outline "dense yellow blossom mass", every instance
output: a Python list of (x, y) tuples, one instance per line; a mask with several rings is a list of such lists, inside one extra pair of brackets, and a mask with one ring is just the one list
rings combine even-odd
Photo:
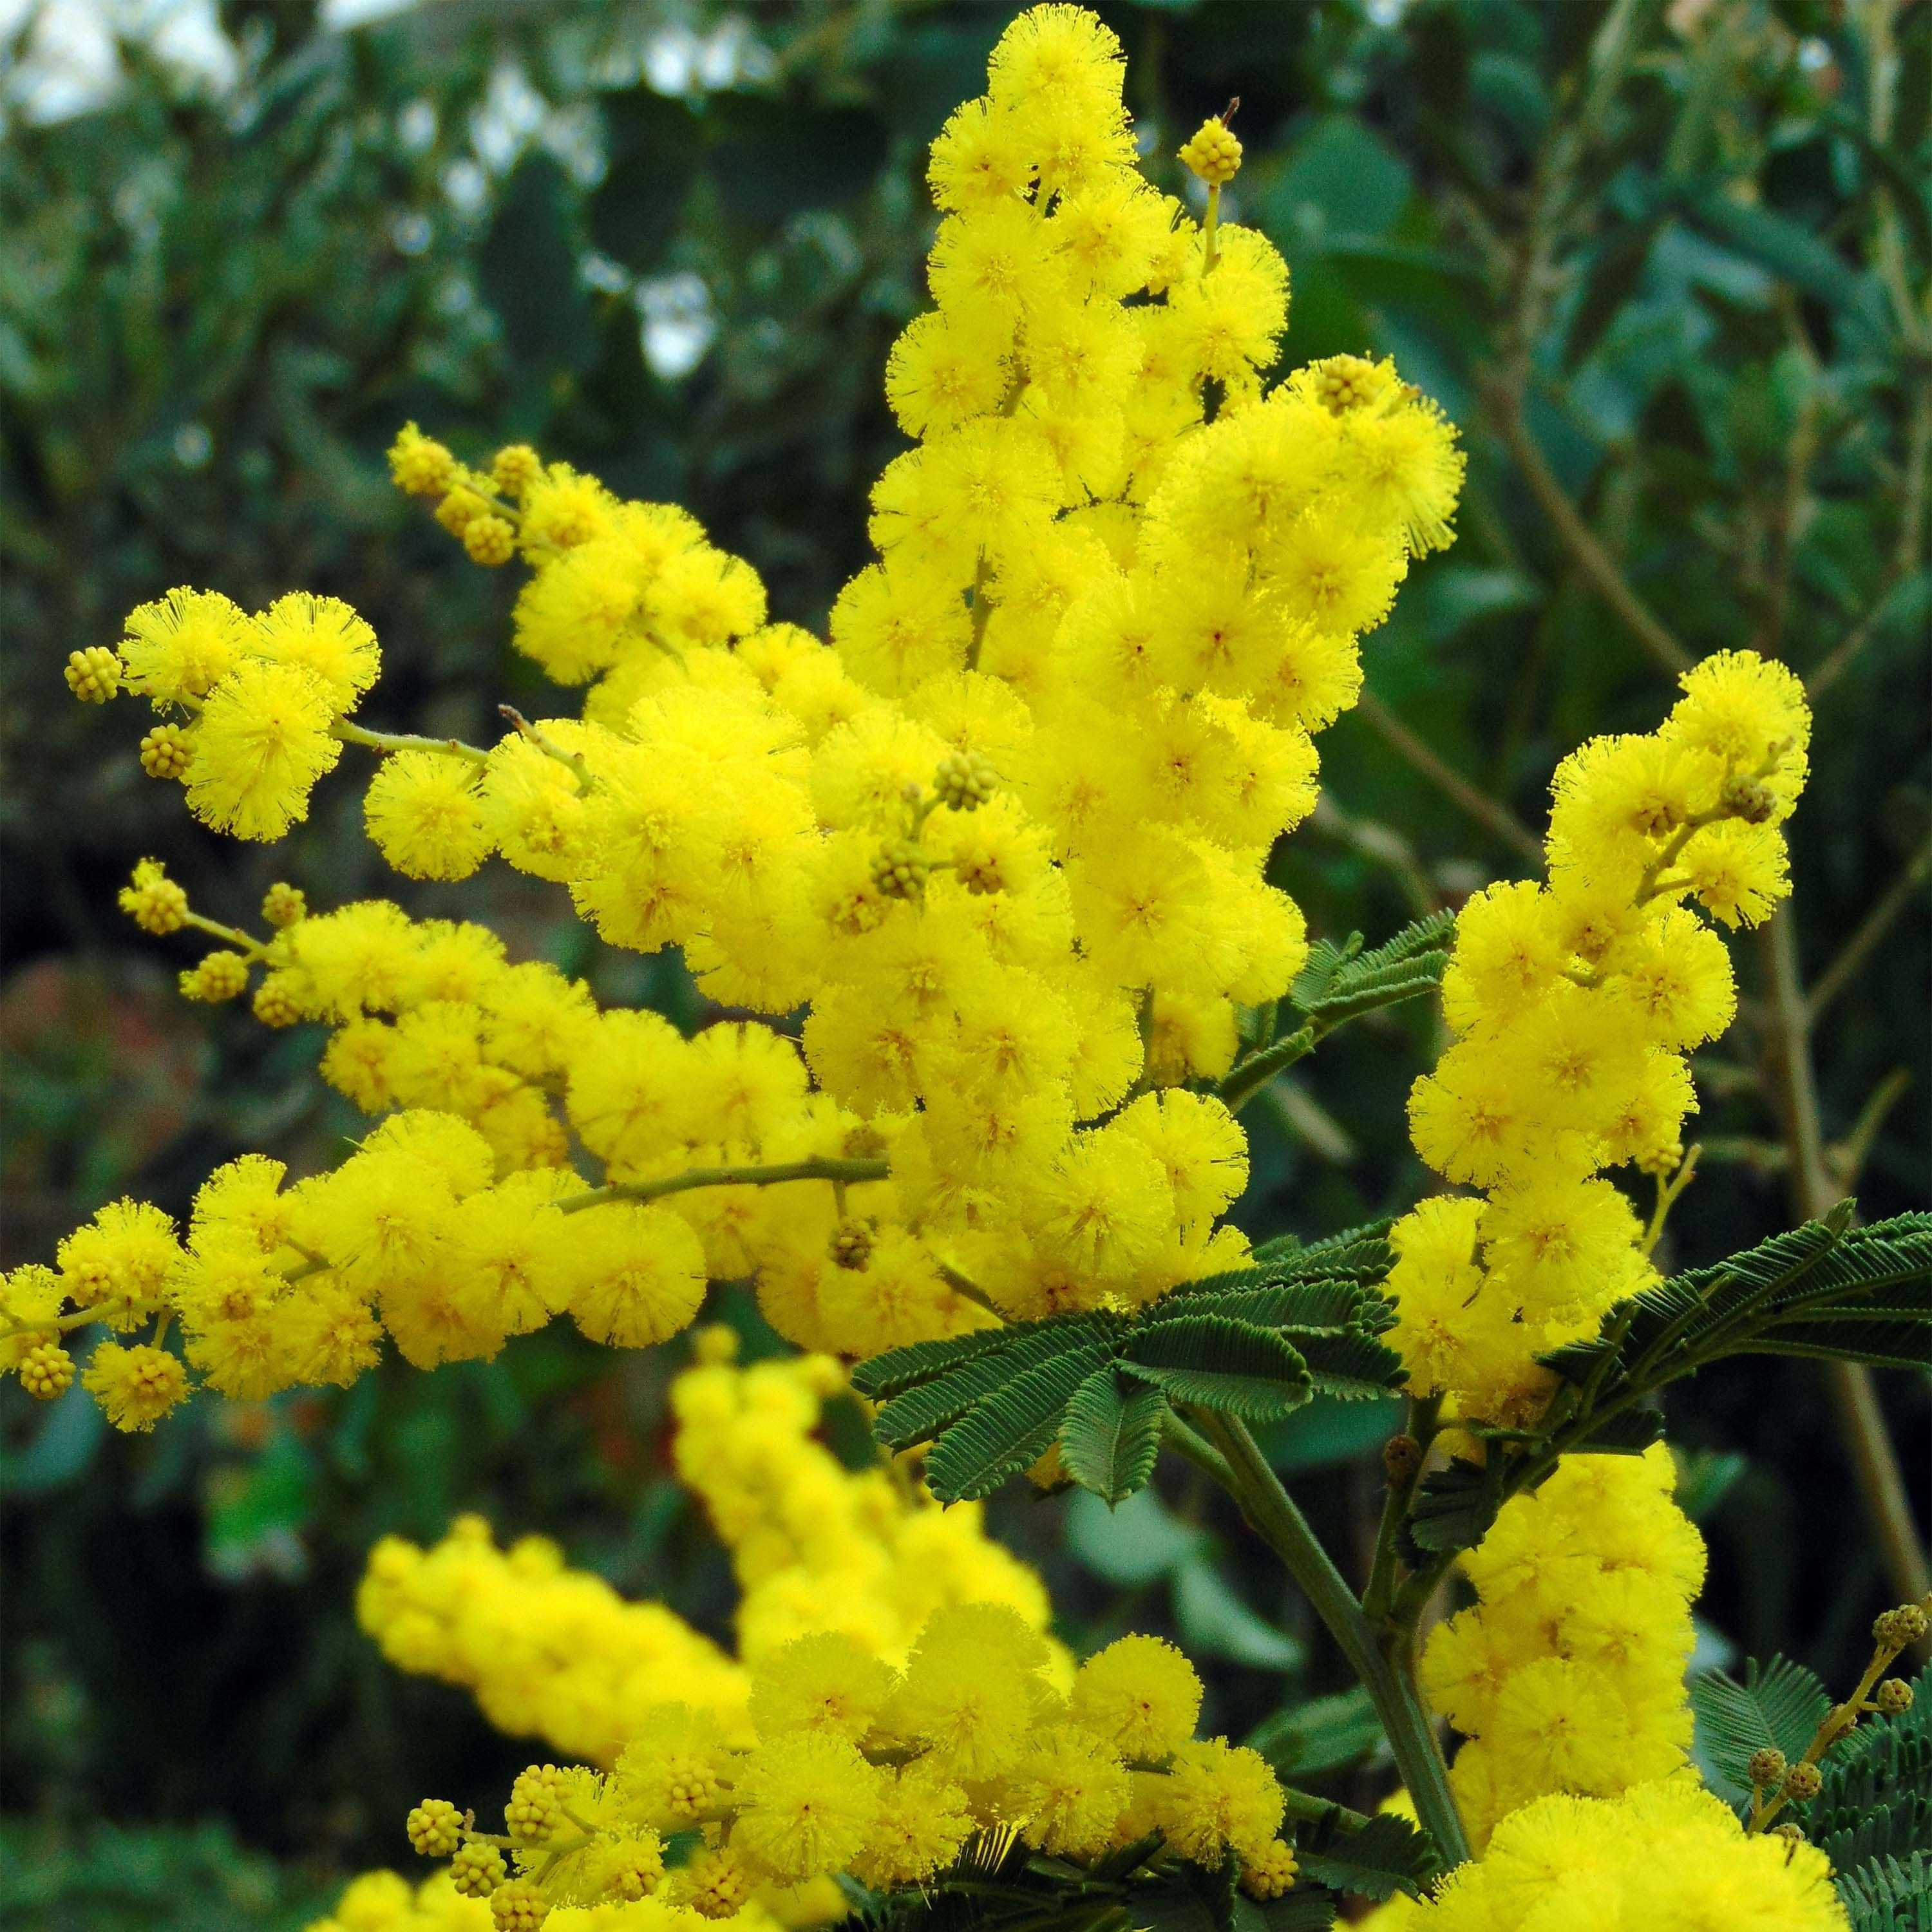
[(1603, 1798), (1668, 1776), (1684, 1766), (1692, 1724), (1684, 1672), (1694, 1642), (1689, 1609), (1702, 1585), (1706, 1558), (1701, 1538), (1671, 1498), (1676, 1472), (1668, 1450), (1657, 1444), (1641, 1456), (1586, 1456), (1568, 1457), (1540, 1490), (1510, 1501), (1484, 1540), (1462, 1561), (1479, 1600), (1431, 1631), (1420, 1662), (1420, 1685), (1432, 1706), (1467, 1736), (1451, 1767), (1451, 1784), (1472, 1839), (1480, 1846), (1495, 1823), (1533, 1798), (1558, 1791)]
[(1828, 1860), (1814, 1846), (1744, 1832), (1731, 1809), (1688, 1776), (1637, 1785), (1613, 1800), (1546, 1796), (1518, 1811), (1500, 1826), (1482, 1859), (1460, 1868), (1428, 1903), (1396, 1899), (1364, 1922), (1374, 1932), (1652, 1932), (1658, 1928), (1754, 1928), (1754, 1932), (1843, 1932), (1847, 1921), (1830, 1882)]
[[(166, 717), (148, 768), (178, 776), (197, 816), (243, 838), (279, 837), (348, 746), (380, 754), (364, 806), (370, 837), (405, 878), (460, 879), (490, 856), (560, 886), (605, 941), (647, 952), (675, 944), (712, 999), (794, 1022), (721, 1022), (689, 1040), (651, 1012), (599, 1010), (583, 987), (470, 924), (415, 921), (385, 900), (310, 912), (283, 886), (260, 940), (202, 920), (157, 865), (143, 862), (122, 904), (148, 931), (206, 930), (227, 943), (182, 977), (191, 999), (252, 998), (264, 1022), (326, 1024), (322, 1076), (382, 1123), (340, 1169), (296, 1182), (253, 1156), (212, 1178), (183, 1235), (149, 1208), (117, 1203), (62, 1246), (54, 1310), (128, 1330), (160, 1313), (179, 1325), (189, 1366), (231, 1396), (353, 1378), (388, 1341), (418, 1364), (484, 1354), (558, 1313), (618, 1346), (660, 1341), (694, 1318), (710, 1279), (752, 1276), (771, 1322), (800, 1345), (852, 1354), (1062, 1309), (1131, 1306), (1244, 1258), (1245, 1240), (1219, 1219), (1246, 1183), (1245, 1138), (1208, 1084), (1232, 1063), (1244, 1017), (1280, 998), (1307, 955), (1301, 914), (1264, 876), (1269, 849), (1315, 802), (1315, 738), (1359, 690), (1358, 634), (1382, 620), (1412, 554), (1446, 542), (1462, 465), (1448, 424), (1386, 364), (1334, 358), (1264, 389), (1286, 314), (1286, 268), (1254, 230), (1191, 216), (1140, 177), (1112, 34), (1077, 9), (1023, 15), (994, 54), (987, 96), (959, 110), (933, 147), (933, 300), (893, 350), (886, 390), (914, 443), (872, 493), (873, 562), (838, 596), (827, 643), (771, 617), (758, 575), (673, 507), (620, 501), (594, 478), (517, 447), (477, 472), (411, 428), (394, 446), (394, 474), (483, 561), (524, 560), (514, 640), (558, 682), (588, 686), (580, 716), (523, 721), (490, 748), (370, 732), (353, 720), (380, 664), (374, 634), (340, 601), (296, 593), (251, 616), (213, 591), (179, 590), (132, 614), (118, 657), (74, 674), (88, 695), (138, 691)], [(1226, 130), (1189, 150), (1218, 182), (1239, 160)], [(169, 1390), (151, 1374), (116, 1419), (145, 1427)], [(22, 1334), (46, 1301), (32, 1272), (6, 1292)]]
[[(465, 1518), (431, 1551), (389, 1538), (373, 1551), (358, 1603), (362, 1622), (395, 1664), (468, 1686), (493, 1722), (602, 1768), (534, 1766), (518, 1778), (506, 1806), (504, 1847), (465, 1827), (453, 1803), (431, 1799), (411, 1814), (411, 1842), (428, 1856), (452, 1858), (452, 1891), (426, 1900), (461, 1917), (452, 1897), (485, 1892), (564, 1929), (584, 1910), (652, 1929), (724, 1918), (752, 1926), (842, 1916), (845, 1901), (824, 1882), (844, 1870), (880, 1888), (928, 1880), (977, 1832), (1010, 1828), (1046, 1853), (1088, 1858), (1159, 1829), (1182, 1856), (1214, 1868), (1231, 1848), (1255, 1866), (1256, 1896), (1274, 1896), (1294, 1882), (1294, 1852), (1279, 1839), (1284, 1802), (1274, 1773), (1255, 1752), (1193, 1738), (1202, 1686), (1184, 1657), (1157, 1638), (1126, 1636), (1078, 1666), (1045, 1630), (1048, 1605), (1039, 1578), (983, 1535), (975, 1505), (944, 1510), (881, 1468), (848, 1472), (814, 1436), (824, 1401), (844, 1385), (839, 1365), (824, 1356), (734, 1366), (728, 1331), (701, 1332), (701, 1360), (674, 1384), (675, 1462), (730, 1551), (741, 1588), (735, 1660), (659, 1604), (626, 1603), (539, 1538), (500, 1552), (480, 1520)], [(667, 1868), (667, 1842), (696, 1828), (702, 1845)], [(400, 1916), (407, 1891), (362, 1881)]]
[[(1201, 220), (1142, 178), (1113, 34), (1081, 9), (1052, 4), (1022, 14), (932, 148), (932, 302), (893, 346), (885, 392), (909, 443), (871, 491), (872, 561), (839, 593), (824, 638), (773, 616), (758, 575), (676, 507), (634, 502), (522, 445), (473, 468), (411, 424), (391, 450), (392, 475), (484, 568), (521, 565), (514, 645), (577, 700), (484, 746), (372, 730), (356, 718), (381, 670), (375, 633), (340, 600), (296, 592), (251, 614), (214, 590), (174, 590), (65, 666), (77, 699), (145, 696), (159, 714), (140, 758), (205, 824), (248, 841), (282, 838), (337, 765), (374, 754), (364, 825), (403, 878), (460, 881), (492, 859), (556, 888), (608, 945), (680, 954), (720, 1016), (689, 1037), (655, 1012), (616, 1009), (476, 923), (415, 918), (386, 898), (321, 908), (278, 883), (254, 934), (209, 920), (154, 860), (137, 866), (119, 903), (143, 932), (214, 940), (182, 993), (327, 1029), (319, 1070), (371, 1124), (338, 1167), (301, 1178), (252, 1154), (209, 1176), (186, 1220), (120, 1200), (0, 1285), (0, 1366), (46, 1400), (80, 1382), (118, 1429), (147, 1430), (201, 1384), (238, 1400), (356, 1379), (389, 1346), (418, 1366), (484, 1356), (558, 1316), (613, 1346), (661, 1342), (698, 1319), (712, 1282), (745, 1280), (797, 1359), (738, 1367), (713, 1330), (674, 1387), (675, 1465), (729, 1550), (741, 1594), (729, 1652), (660, 1604), (627, 1603), (540, 1538), (504, 1550), (471, 1517), (428, 1550), (390, 1538), (371, 1552), (358, 1613), (392, 1662), (470, 1688), (493, 1722), (560, 1754), (518, 1777), (495, 1832), (444, 1798), (410, 1814), (410, 1843), (448, 1866), (418, 1889), (384, 1873), (352, 1885), (324, 1932), (686, 1932), (710, 1919), (758, 1932), (842, 1916), (843, 1879), (885, 1892), (1018, 1845), (1062, 1870), (1137, 1844), (1242, 1886), (1259, 1910), (1298, 1883), (1282, 1786), (1255, 1751), (1196, 1736), (1202, 1686), (1172, 1646), (1130, 1635), (1076, 1665), (1036, 1575), (985, 1535), (976, 1504), (941, 1510), (902, 1460), (848, 1469), (816, 1432), (852, 1358), (1066, 1311), (1130, 1311), (1249, 1258), (1226, 1214), (1247, 1184), (1247, 1139), (1216, 1089), (1243, 1047), (1261, 1050), (1310, 949), (1300, 910), (1267, 879), (1270, 852), (1315, 806), (1318, 735), (1358, 698), (1360, 652), (1416, 556), (1448, 543), (1463, 465), (1450, 425), (1388, 362), (1341, 355), (1272, 380), (1288, 308), (1287, 267), (1260, 233), (1219, 218), (1242, 150), (1221, 116), (1180, 150), (1207, 195)], [(1802, 688), (1780, 665), (1730, 652), (1699, 664), (1656, 733), (1588, 742), (1557, 770), (1544, 880), (1492, 885), (1462, 907), (1442, 997), (1451, 1043), (1411, 1096), (1415, 1148), (1448, 1184), (1396, 1223), (1388, 1290), (1415, 1410), (1478, 1458), (1542, 1418), (1556, 1381), (1538, 1362), (1646, 1287), (1694, 1098), (1685, 1056), (1727, 1026), (1736, 997), (1720, 925), (1756, 923), (1788, 890), (1781, 827), (1805, 780)], [(1741, 1828), (1688, 1774), (1684, 1669), (1704, 1557), (1662, 1452), (1567, 1459), (1463, 1558), (1477, 1598), (1428, 1639), (1421, 1688), (1464, 1738), (1436, 1815), (1482, 1854), (1377, 1922), (1408, 1932), (1842, 1926), (1820, 1855)], [(1628, 1165), (1657, 1178), (1660, 1209), (1647, 1228), (1606, 1173)], [(102, 1330), (83, 1370), (67, 1342)]]
[(1432, 1196), (1398, 1223), (1390, 1238), (1400, 1258), (1388, 1283), (1402, 1318), (1394, 1334), (1418, 1394), (1446, 1396), (1456, 1413), (1509, 1424), (1534, 1416), (1556, 1384), (1534, 1358), (1595, 1332), (1606, 1310), (1658, 1280), (1648, 1255), (1654, 1236), (1601, 1170), (1630, 1163), (1662, 1179), (1683, 1159), (1679, 1130), (1696, 1102), (1685, 1056), (1728, 1027), (1737, 1001), (1726, 948), (1694, 906), (1727, 925), (1757, 923), (1790, 890), (1782, 830), (1804, 782), (1810, 718), (1800, 683), (1786, 667), (1746, 652), (1723, 652), (1683, 675), (1683, 696), (1654, 734), (1594, 740), (1562, 762), (1554, 779), (1546, 880), (1491, 886), (1462, 908), (1442, 1000), (1454, 1040), (1433, 1073), (1418, 1081), (1409, 1104), (1415, 1147), (1436, 1172), (1482, 1194)]

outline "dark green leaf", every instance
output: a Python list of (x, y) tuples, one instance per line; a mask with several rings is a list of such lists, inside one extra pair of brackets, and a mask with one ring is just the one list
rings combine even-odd
[(1591, 1453), (1640, 1454), (1662, 1438), (1664, 1416), (1658, 1408), (1640, 1405), (1616, 1412), (1594, 1424), (1574, 1447)]
[(1334, 1334), (1290, 1330), (1291, 1338), (1306, 1361), (1316, 1389), (1322, 1394), (1350, 1401), (1375, 1400), (1402, 1387), (1408, 1375), (1396, 1352), (1370, 1336), (1358, 1334)]
[(1888, 1858), (1856, 1871), (1835, 1874), (1834, 1882), (1854, 1932), (1932, 1932), (1932, 1856), (1921, 1850), (1905, 1859)]
[(1346, 1692), (1299, 1704), (1264, 1720), (1246, 1740), (1249, 1747), (1259, 1751), (1283, 1778), (1305, 1777), (1358, 1762), (1372, 1752), (1382, 1737), (1382, 1726), (1366, 1690), (1358, 1685)]
[(1150, 1478), (1159, 1454), (1163, 1423), (1170, 1412), (1166, 1399), (1158, 1388), (1131, 1381), (1110, 1364), (1096, 1370), (1079, 1384), (1068, 1402), (1060, 1430), (1061, 1461), (1075, 1480), (1113, 1506), (1144, 1486)]
[(999, 1388), (939, 1436), (926, 1457), (927, 1482), (943, 1502), (981, 1498), (1043, 1454), (1058, 1432), (1063, 1411), (1076, 1388), (1107, 1357), (1107, 1344), (1089, 1339), (1058, 1351)]
[(854, 1365), (850, 1378), (856, 1392), (873, 1400), (888, 1398), (976, 1357), (1006, 1346), (1014, 1338), (1012, 1329), (988, 1328), (960, 1336), (917, 1343), (888, 1352)]
[(1493, 1522), (1502, 1502), (1504, 1462), (1501, 1450), (1492, 1450), (1484, 1466), (1458, 1457), (1423, 1480), (1411, 1504), (1406, 1528), (1408, 1539), (1416, 1550), (1433, 1553), (1474, 1547)]
[(1122, 1364), (1130, 1372), (1162, 1388), (1171, 1400), (1217, 1408), (1246, 1420), (1262, 1421), (1286, 1414), (1309, 1400), (1312, 1386), (1304, 1358), (1286, 1341), (1268, 1329), (1212, 1315), (1190, 1315), (1148, 1327), (1131, 1338)]
[(1599, 248), (1572, 316), (1564, 346), (1563, 366), (1572, 370), (1588, 357), (1629, 298), (1636, 292), (1660, 222), (1657, 217), (1615, 230)]
[(1352, 935), (1348, 947), (1334, 950), (1318, 963), (1315, 954), (1291, 988), (1290, 998), (1298, 1008), (1324, 1030), (1361, 1012), (1433, 989), (1446, 968), (1455, 922), (1454, 912), (1444, 910), (1411, 923), (1381, 946), (1366, 953), (1359, 952), (1360, 935)]
[(998, 1348), (980, 1352), (932, 1381), (916, 1385), (889, 1402), (874, 1420), (874, 1432), (880, 1441), (897, 1450), (910, 1447), (950, 1425), (1020, 1374), (1091, 1339), (1088, 1324), (1076, 1321), (1046, 1324), (1003, 1342)]
[(1412, 1822), (1392, 1813), (1378, 1814), (1354, 1832), (1342, 1829), (1337, 1814), (1331, 1811), (1324, 1818), (1297, 1830), (1297, 1857), (1302, 1870), (1311, 1877), (1341, 1891), (1379, 1901), (1399, 1892), (1419, 1898), (1430, 1880), (1442, 1869), (1442, 1862), (1432, 1840)]
[(1220, 1564), (1198, 1550), (1172, 1573), (1174, 1611), (1184, 1648), (1190, 1655), (1206, 1653), (1256, 1669), (1285, 1672), (1297, 1670), (1305, 1662), (1305, 1652), (1296, 1640), (1254, 1611), (1232, 1588)]
[(1316, 1883), (1299, 1883), (1290, 1892), (1259, 1906), (1259, 1915), (1268, 1932), (1325, 1932), (1336, 1922), (1337, 1903), (1335, 1894)]

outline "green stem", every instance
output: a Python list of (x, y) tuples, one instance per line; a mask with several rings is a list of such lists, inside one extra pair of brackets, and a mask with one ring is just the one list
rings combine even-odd
[(242, 929), (214, 921), (190, 910), (182, 916), (184, 926), (223, 940), (240, 950), (250, 963), (259, 961), (266, 955), (266, 946)]
[(1204, 242), (1202, 271), (1203, 279), (1213, 269), (1217, 260), (1216, 241), (1222, 190), (1219, 183), (1209, 185), (1203, 224)]
[(1341, 1830), (1348, 1832), (1360, 1831), (1371, 1822), (1368, 1816), (1330, 1801), (1284, 1786), (1282, 1789), (1285, 1814), (1288, 1819), (1314, 1823), (1331, 1819)]
[(356, 745), (387, 753), (409, 750), (427, 750), (466, 759), (480, 767), (488, 763), (488, 752), (454, 738), (438, 738), (412, 734), (390, 734), (370, 730), (338, 717), (328, 727), (330, 734), (344, 743)]
[(969, 673), (977, 669), (991, 609), (988, 593), (988, 572), (983, 554), (976, 562), (971, 588), (970, 617), (971, 629), (964, 668)]
[(1472, 1856), (1470, 1845), (1452, 1794), (1435, 1727), (1414, 1688), (1407, 1648), (1397, 1633), (1385, 1649), (1354, 1595), (1241, 1420), (1213, 1411), (1196, 1408), (1190, 1418), (1224, 1460), (1231, 1479), (1225, 1484), (1251, 1526), (1279, 1556), (1346, 1656), (1371, 1696), (1420, 1822), (1448, 1864), (1460, 1864)]
[(1400, 1531), (1430, 1444), (1436, 1434), (1442, 1397), (1439, 1394), (1426, 1397), (1410, 1396), (1406, 1405), (1402, 1432), (1414, 1440), (1418, 1447), (1414, 1466), (1402, 1480), (1391, 1475), (1388, 1481), (1368, 1583), (1364, 1592), (1363, 1612), (1372, 1628), (1384, 1622), (1392, 1606), (1396, 1583)]
[(816, 1180), (855, 1184), (887, 1178), (890, 1165), (884, 1159), (842, 1159), (818, 1156), (791, 1163), (693, 1168), (644, 1182), (606, 1184), (559, 1202), (559, 1211), (567, 1214), (613, 1202), (647, 1202), (670, 1194), (712, 1186), (769, 1185), (799, 1180)]
[(1294, 1034), (1277, 1041), (1237, 1065), (1216, 1088), (1216, 1094), (1231, 1112), (1237, 1112), (1274, 1076), (1312, 1052), (1321, 1036), (1312, 1021)]

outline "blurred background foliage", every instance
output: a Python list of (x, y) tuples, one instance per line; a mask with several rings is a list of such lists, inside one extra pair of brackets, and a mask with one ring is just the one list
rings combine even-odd
[[(388, 666), (370, 722), (476, 734), (500, 701), (546, 702), (506, 643), (510, 583), (474, 568), (387, 486), (381, 452), (406, 417), (474, 456), (524, 438), (633, 494), (680, 500), (766, 575), (777, 616), (815, 623), (863, 554), (863, 492), (901, 442), (880, 398), (886, 346), (921, 300), (922, 151), (1013, 9), (923, 0), (432, 0), (371, 23), (296, 0), (136, 10), (90, 94), (48, 82), (75, 0), (10, 10), (0, 174), (4, 946), (6, 1263), (37, 1258), (100, 1202), (132, 1189), (180, 1210), (208, 1165), (250, 1145), (320, 1166), (356, 1123), (310, 1076), (317, 1042), (174, 1000), (175, 948), (140, 940), (111, 909), (132, 859), (162, 856), (211, 914), (245, 919), (277, 875), (324, 902), (386, 890), (346, 784), (272, 852), (209, 841), (138, 770), (134, 706), (82, 713), (61, 687), (60, 661), (178, 582), (258, 603), (298, 585), (348, 597), (376, 625)], [(1324, 802), (1276, 861), (1318, 932), (1369, 934), (1530, 866), (1552, 765), (1591, 731), (1650, 728), (1682, 662), (1729, 645), (1779, 652), (1814, 686), (1816, 776), (1795, 827), (1796, 918), (1736, 946), (1748, 1000), (1737, 1030), (1699, 1063), (1704, 1166), (1672, 1238), (1684, 1262), (1742, 1246), (1854, 1184), (1872, 1215), (1924, 1204), (1928, 1150), (1928, 460), (1932, 460), (1932, 4), (1852, 0), (1116, 0), (1150, 170), (1178, 190), (1177, 141), (1236, 94), (1248, 162), (1230, 197), (1292, 264), (1291, 357), (1388, 352), (1464, 427), (1472, 469), (1457, 545), (1419, 569), (1367, 653), (1370, 699), (1324, 739)], [(89, 1403), (0, 1402), (7, 1598), (0, 1748), (0, 1905), (18, 1928), (296, 1924), (337, 1874), (404, 1858), (402, 1811), (425, 1790), (483, 1800), (525, 1760), (452, 1691), (388, 1672), (352, 1625), (362, 1554), (386, 1531), (430, 1538), (468, 1507), (512, 1534), (542, 1526), (620, 1586), (728, 1630), (729, 1576), (665, 1466), (664, 1390), (678, 1351), (612, 1358), (556, 1333), (514, 1342), (500, 1358), (243, 1409), (203, 1404), (148, 1438), (106, 1438)], [(1211, 1720), (1355, 1802), (1376, 1795), (1372, 1729), (1297, 1604), (1200, 1493), (1166, 1483), (1112, 1517), (1091, 1500), (998, 1505), (1001, 1531), (1048, 1571), (1076, 1645), (1138, 1627), (1175, 1633), (1210, 1665)], [(1843, 1679), (1911, 1551), (1861, 1514), (1840, 1410), (1815, 1364), (1710, 1373), (1676, 1399), (1671, 1430), (1714, 1552), (1701, 1662), (1782, 1648)], [(1433, 1044), (1419, 1014), (1340, 1037), (1256, 1108), (1249, 1228), (1316, 1233), (1407, 1204), (1424, 1180), (1404, 1140), (1402, 1097)], [(415, 910), (489, 917), (516, 948), (695, 1026), (706, 1015), (676, 962), (602, 952), (533, 882), (495, 869), (469, 887), (416, 892)], [(1345, 1550), (1370, 1534), (1385, 1414), (1318, 1406), (1281, 1427), (1274, 1453)], [(1880, 1389), (1922, 1523), (1929, 1391), (1897, 1376)]]

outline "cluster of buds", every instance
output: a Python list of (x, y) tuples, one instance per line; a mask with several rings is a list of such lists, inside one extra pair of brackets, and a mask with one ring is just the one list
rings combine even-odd
[[(938, 764), (930, 794), (909, 782), (904, 790), (906, 814), (902, 834), (885, 842), (872, 859), (872, 876), (874, 887), (885, 897), (912, 900), (921, 896), (932, 870), (954, 864), (953, 861), (934, 858), (921, 844), (925, 825), (934, 812), (943, 807), (957, 812), (973, 812), (992, 797), (1000, 783), (997, 771), (983, 755), (970, 751), (950, 752)], [(997, 890), (976, 872), (962, 874), (971, 890)]]
[(408, 1814), (405, 1828), (411, 1846), (421, 1856), (448, 1859), (450, 1882), (458, 1895), (488, 1900), (497, 1932), (536, 1932), (557, 1902), (597, 1897), (631, 1904), (654, 1894), (665, 1876), (662, 1845), (655, 1832), (627, 1825), (600, 1827), (572, 1809), (573, 1796), (581, 1796), (582, 1775), (548, 1763), (528, 1766), (515, 1780), (505, 1808), (505, 1832), (494, 1834), (476, 1830), (474, 1816), (442, 1798), (425, 1798)]
[[(1747, 1773), (1753, 1792), (1750, 1829), (1769, 1830), (1773, 1817), (1788, 1804), (1803, 1804), (1817, 1797), (1824, 1780), (1819, 1764), (1832, 1746), (1853, 1729), (1864, 1714), (1900, 1718), (1912, 1709), (1915, 1696), (1910, 1683), (1884, 1675), (1902, 1652), (1923, 1640), (1932, 1628), (1932, 1596), (1922, 1601), (1901, 1605), (1880, 1614), (1872, 1627), (1874, 1651), (1871, 1660), (1852, 1696), (1828, 1712), (1799, 1761), (1790, 1764), (1783, 1750), (1772, 1744), (1756, 1750), (1748, 1760)], [(1775, 1828), (1778, 1836), (1802, 1836), (1798, 1827), (1788, 1822)]]
[(407, 494), (439, 499), (434, 514), (437, 522), (462, 543), (470, 560), (492, 568), (508, 563), (516, 551), (519, 520), (514, 504), (542, 468), (540, 457), (528, 445), (511, 445), (497, 452), (488, 472), (476, 471), (460, 463), (446, 445), (424, 435), (411, 423), (400, 434), (388, 454), (392, 479)]

